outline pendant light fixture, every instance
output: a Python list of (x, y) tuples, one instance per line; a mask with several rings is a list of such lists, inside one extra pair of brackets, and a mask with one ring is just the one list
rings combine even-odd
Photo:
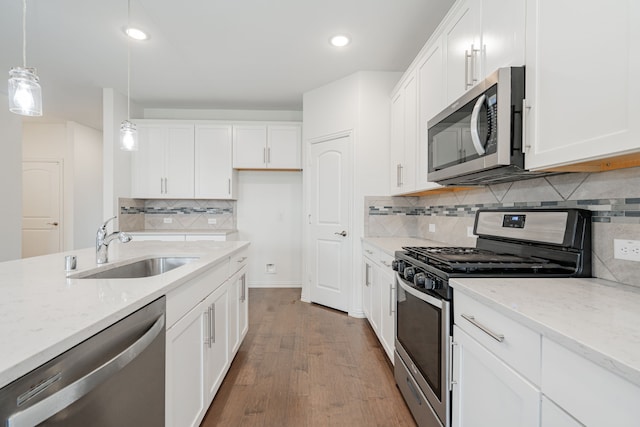
[[(125, 151), (138, 151), (138, 137), (136, 124), (130, 121), (130, 64), (131, 50), (130, 39), (127, 37), (127, 119), (122, 122), (120, 128), (120, 148)], [(127, 25), (128, 29), (130, 26), (130, 0), (128, 0)]]
[(26, 65), (26, 0), (23, 0), (23, 67), (13, 67), (9, 72), (8, 88), (9, 110), (14, 113), (27, 116), (42, 116), (42, 95), (38, 77), (35, 68), (28, 68)]

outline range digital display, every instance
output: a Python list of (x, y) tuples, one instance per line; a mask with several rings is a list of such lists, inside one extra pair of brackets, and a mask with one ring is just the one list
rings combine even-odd
[(524, 228), (525, 223), (526, 215), (521, 214), (517, 215), (511, 214), (504, 214), (502, 226), (510, 228)]

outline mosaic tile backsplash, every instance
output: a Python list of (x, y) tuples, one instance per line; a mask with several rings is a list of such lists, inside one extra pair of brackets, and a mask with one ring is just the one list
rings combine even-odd
[[(212, 200), (152, 200), (130, 199), (120, 198), (119, 226), (122, 231), (159, 230), (235, 230), (237, 227), (235, 211), (236, 201)], [(171, 218), (172, 223), (165, 223), (164, 218)], [(215, 219), (215, 224), (210, 224), (208, 219)]]
[[(468, 237), (468, 229), (473, 226), (476, 211), (481, 208), (524, 207), (560, 207), (579, 208), (591, 210), (593, 215), (593, 273), (597, 277), (640, 287), (640, 263), (613, 259), (613, 239), (640, 240), (640, 168), (631, 168), (599, 173), (573, 173), (500, 184), (464, 191), (417, 197), (365, 197), (365, 237), (385, 237), (390, 236), (419, 237), (444, 242), (452, 245), (475, 246), (475, 237)], [(428, 232), (430, 223), (435, 226), (435, 232)]]

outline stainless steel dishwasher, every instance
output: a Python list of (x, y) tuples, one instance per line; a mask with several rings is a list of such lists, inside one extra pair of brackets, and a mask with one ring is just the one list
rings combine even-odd
[(22, 427), (39, 425), (72, 427), (79, 426), (105, 427), (142, 426), (156, 427), (165, 425), (165, 297), (162, 297), (130, 315), (6, 386), (0, 390), (0, 419), (4, 427)]

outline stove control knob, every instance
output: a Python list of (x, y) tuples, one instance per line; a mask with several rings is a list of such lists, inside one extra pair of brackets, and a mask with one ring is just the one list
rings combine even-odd
[(400, 262), (399, 260), (393, 260), (392, 263), (392, 270), (394, 271), (398, 271), (398, 266)]
[(427, 279), (426, 275), (421, 272), (414, 275), (414, 285), (420, 288), (425, 288), (425, 286)]
[(435, 280), (431, 277), (427, 277), (425, 281), (425, 289), (430, 290), (435, 289)]
[(412, 267), (406, 267), (404, 270), (404, 276), (405, 280), (409, 281), (413, 281), (415, 273), (415, 269)]

